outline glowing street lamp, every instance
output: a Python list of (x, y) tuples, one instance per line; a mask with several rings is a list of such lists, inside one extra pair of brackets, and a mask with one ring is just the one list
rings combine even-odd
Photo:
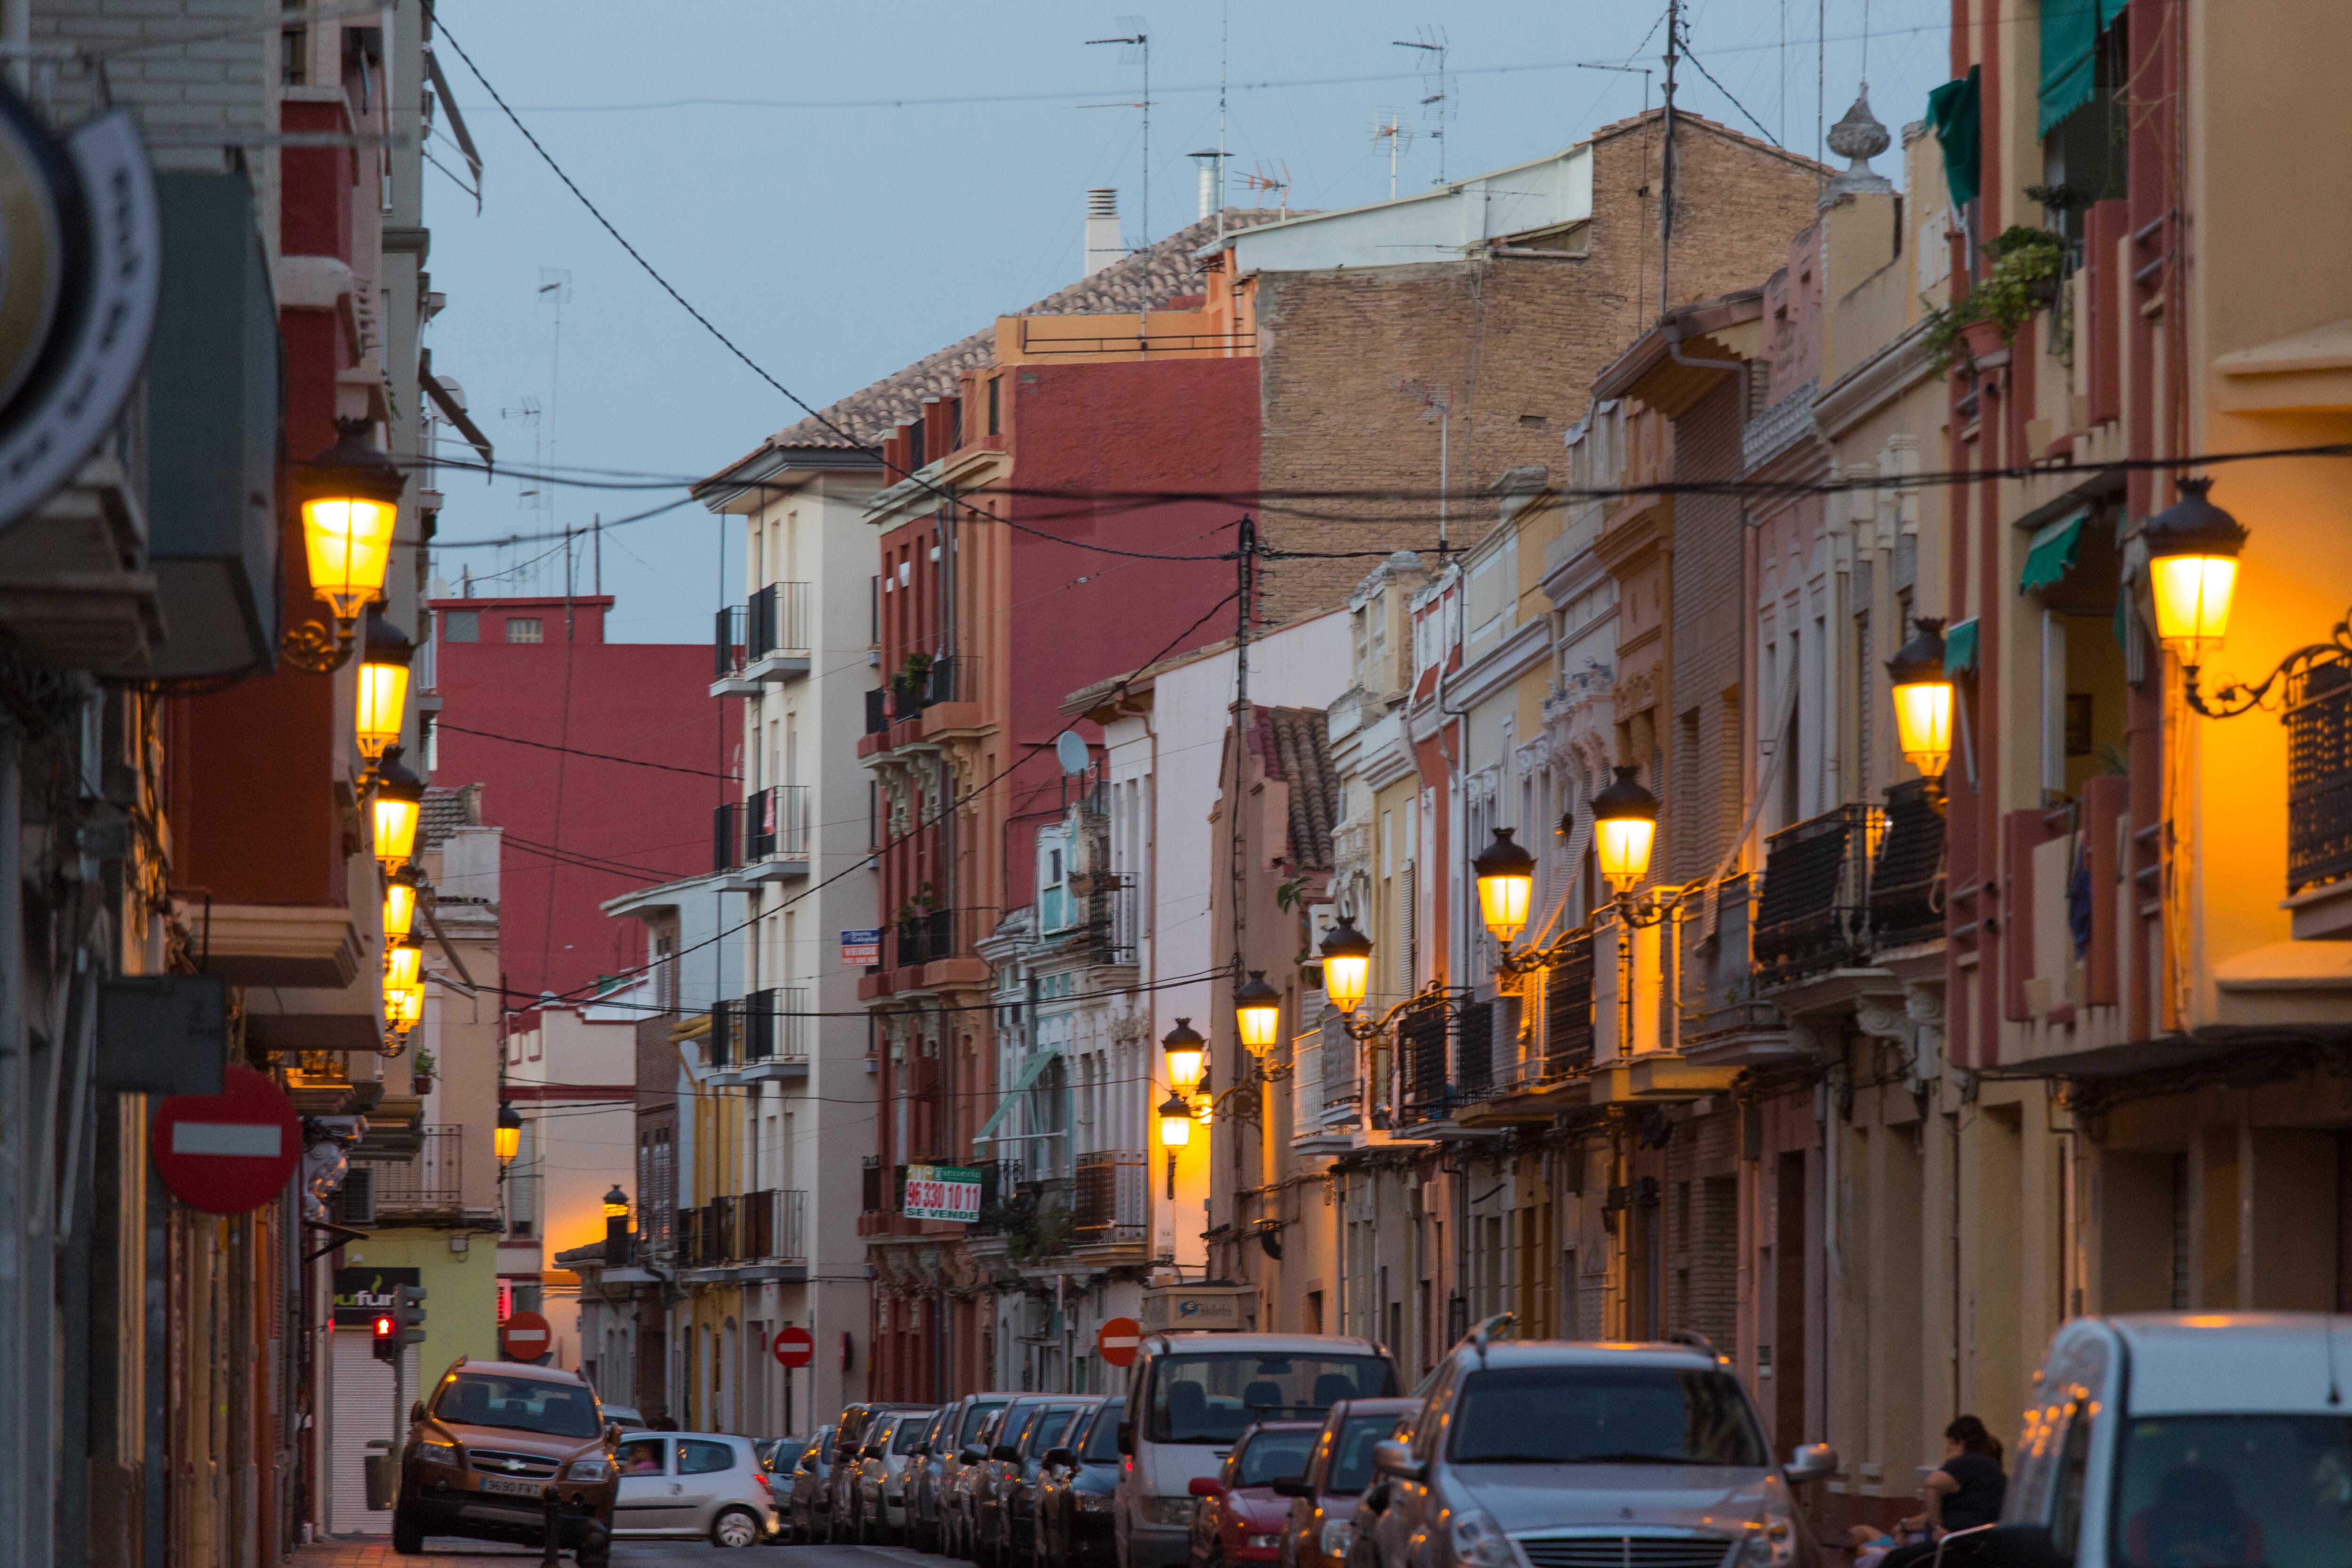
[(1264, 979), (1264, 971), (1252, 970), (1248, 981), (1235, 990), (1234, 1000), (1239, 1033), (1244, 1047), (1261, 1053), (1275, 1044), (1279, 1035), (1281, 994)]
[(1183, 1097), (1172, 1093), (1158, 1109), (1158, 1116), (1161, 1146), (1171, 1150), (1184, 1147), (1189, 1143), (1193, 1115), (1192, 1108)]
[(408, 861), (414, 850), (424, 795), (424, 783), (400, 761), (402, 748), (394, 744), (384, 752), (377, 770), (377, 781), (372, 805), (375, 858), (389, 868)]
[(373, 608), (368, 612), (356, 698), (355, 728), (358, 749), (372, 764), (391, 746), (399, 742), (404, 721), (404, 706), (415, 645), (405, 634)]
[(1528, 921), (1537, 865), (1533, 855), (1514, 841), (1514, 828), (1496, 827), (1490, 846), (1472, 861), (1484, 925), (1498, 943), (1507, 947)]
[(383, 908), (383, 927), (387, 942), (397, 942), (409, 936), (413, 927), (420, 880), (419, 875), (413, 866), (404, 866), (392, 874), (386, 885)]
[(1617, 766), (1615, 781), (1594, 798), (1591, 807), (1595, 824), (1595, 849), (1600, 871), (1615, 894), (1626, 895), (1647, 876), (1657, 826), (1658, 804), (1655, 797), (1638, 782), (1638, 766)]
[(2210, 479), (2182, 477), (2178, 481), (2179, 500), (2147, 521), (2140, 532), (2148, 552), (2148, 572), (2159, 641), (2193, 668), (2210, 649), (2218, 647), (2226, 634), (2241, 552), (2248, 532), (2232, 516), (2206, 499), (2213, 482)]
[(313, 621), (289, 630), (281, 640), (281, 653), (297, 668), (321, 674), (340, 667), (352, 654), (355, 624), (365, 606), (382, 598), (405, 476), (386, 455), (365, 441), (370, 421), (337, 421), (339, 440), (310, 460), (298, 485), (308, 573), (313, 595), (326, 605), (334, 622), (331, 631)]
[(1325, 994), (1330, 1002), (1344, 1015), (1352, 1015), (1361, 1004), (1367, 993), (1372, 943), (1344, 915), (1327, 935), (1318, 948), (1323, 963)]
[(401, 989), (422, 984), (422, 947), (412, 939), (393, 943), (387, 949), (385, 980), (387, 990)]
[(510, 1103), (501, 1103), (494, 1133), (494, 1152), (500, 1167), (510, 1165), (519, 1155), (522, 1122), (519, 1113)]
[(1187, 1099), (1197, 1090), (1204, 1072), (1207, 1042), (1200, 1033), (1190, 1026), (1189, 1018), (1179, 1016), (1175, 1027), (1162, 1038), (1169, 1083), (1174, 1097)]
[(1916, 632), (1887, 663), (1900, 751), (1906, 759), (1925, 777), (1941, 777), (1949, 761), (1954, 711), (1954, 683), (1944, 670), (1946, 652), (1940, 620), (1925, 618), (1916, 621)]
[(386, 1020), (395, 1030), (404, 1033), (421, 1021), (424, 1010), (425, 986), (420, 983), (396, 987), (388, 983), (385, 988)]

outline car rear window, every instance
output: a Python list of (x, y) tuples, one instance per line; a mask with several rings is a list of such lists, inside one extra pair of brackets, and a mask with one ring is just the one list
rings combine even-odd
[(1044, 1409), (1032, 1420), (1023, 1451), (1025, 1458), (1036, 1458), (1058, 1442), (1077, 1411), (1073, 1407)]
[(1396, 1436), (1402, 1419), (1396, 1415), (1353, 1417), (1343, 1423), (1323, 1489), (1329, 1493), (1360, 1494), (1370, 1481), (1372, 1449), (1379, 1442)]
[(1123, 1418), (1124, 1399), (1112, 1399), (1099, 1408), (1087, 1432), (1084, 1449), (1080, 1457), (1085, 1462), (1098, 1463), (1115, 1462), (1118, 1458), (1118, 1427)]
[(602, 1428), (593, 1394), (584, 1385), (464, 1372), (446, 1378), (436, 1396), (434, 1415), (443, 1422), (534, 1432), (552, 1436), (584, 1438), (595, 1436)]
[(2164, 1568), (2172, 1564), (2329, 1563), (2345, 1562), (2347, 1530), (2352, 1530), (2352, 1418), (2321, 1415), (2222, 1415), (2144, 1417), (2129, 1422), (2119, 1450), (2114, 1563), (2120, 1568)]
[(1738, 1384), (1729, 1373), (1712, 1369), (1590, 1364), (1506, 1368), (1473, 1373), (1466, 1378), (1451, 1418), (1450, 1460), (1456, 1464), (1645, 1464), (1766, 1467), (1769, 1457)]
[(1146, 1439), (1161, 1443), (1220, 1444), (1231, 1442), (1250, 1426), (1264, 1420), (1319, 1416), (1339, 1400), (1394, 1395), (1394, 1370), (1385, 1356), (1330, 1355), (1251, 1352), (1228, 1352), (1161, 1356), (1153, 1364)]
[(1250, 1437), (1234, 1457), (1234, 1485), (1237, 1487), (1264, 1487), (1281, 1478), (1303, 1474), (1318, 1432), (1314, 1428), (1276, 1431), (1262, 1431)]
[(681, 1439), (678, 1443), (677, 1471), (680, 1476), (715, 1473), (729, 1470), (734, 1467), (736, 1455), (730, 1445), (705, 1440)]

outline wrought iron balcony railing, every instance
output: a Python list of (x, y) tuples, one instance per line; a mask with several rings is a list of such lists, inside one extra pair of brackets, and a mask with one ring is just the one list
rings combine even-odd
[(2291, 895), (2352, 878), (2352, 664), (2332, 658), (2310, 664), (2291, 677), (2285, 714), (2288, 745), (2288, 891)]
[(808, 584), (804, 583), (773, 583), (751, 595), (744, 605), (716, 611), (714, 640), (714, 673), (718, 679), (736, 679), (768, 658), (809, 657), (811, 644)]
[(1945, 816), (1938, 801), (1939, 786), (1935, 780), (1916, 779), (1894, 785), (1887, 791), (1886, 832), (1871, 871), (1869, 914), (1873, 944), (1881, 951), (1939, 938), (1945, 930)]
[(1076, 1155), (1073, 1235), (1078, 1245), (1143, 1241), (1148, 1223), (1148, 1155), (1141, 1151), (1098, 1151)]
[(1769, 837), (1764, 880), (1757, 909), (1752, 950), (1759, 976), (1770, 984), (1861, 962), (1868, 949), (1870, 860), (1885, 824), (1881, 813), (1869, 805), (1849, 803), (1784, 829)]

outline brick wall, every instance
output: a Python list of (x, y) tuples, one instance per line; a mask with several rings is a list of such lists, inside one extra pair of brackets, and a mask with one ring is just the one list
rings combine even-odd
[[(1448, 491), (1480, 499), (1450, 506), (1449, 543), (1473, 543), (1497, 518), (1486, 490), (1509, 468), (1537, 464), (1564, 472), (1561, 434), (1584, 413), (1591, 381), (1659, 312), (1656, 187), (1660, 139), (1654, 114), (1604, 129), (1594, 140), (1593, 211), (1583, 260), (1493, 258), (1359, 269), (1262, 274), (1257, 281), (1264, 418), (1261, 482), (1268, 490), (1436, 489), (1440, 430), (1396, 384), (1402, 378), (1453, 386)], [(1759, 285), (1786, 261), (1790, 237), (1813, 220), (1818, 166), (1692, 116), (1677, 117), (1680, 181), (1671, 302), (1684, 303)], [(1353, 500), (1270, 503), (1261, 520), (1270, 546), (1310, 552), (1434, 547), (1438, 510), (1433, 501)], [(1338, 604), (1364, 573), (1364, 560), (1280, 562), (1267, 572), (1267, 612), (1274, 619)]]

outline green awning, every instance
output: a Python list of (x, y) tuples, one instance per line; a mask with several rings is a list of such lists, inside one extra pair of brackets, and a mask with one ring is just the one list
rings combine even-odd
[(1967, 76), (1933, 89), (1927, 97), (1927, 123), (1941, 147), (1948, 192), (1955, 205), (1964, 206), (1978, 196), (1980, 181), (1980, 67), (1971, 67)]
[(2124, 10), (2128, 0), (2042, 0), (2040, 20), (2041, 68), (2037, 135), (2046, 137), (2062, 119), (2091, 101), (2095, 91), (2096, 39)]
[(2021, 595), (2048, 587), (2063, 580), (2074, 564), (2084, 523), (2090, 515), (2087, 507), (2043, 526), (2032, 535), (2019, 583)]
[(1948, 676), (1975, 669), (1978, 657), (1979, 621), (1972, 616), (1948, 628), (1944, 634), (1945, 645), (1944, 670)]
[(1049, 1048), (1034, 1052), (1024, 1064), (1019, 1073), (984, 1124), (974, 1136), (974, 1143), (987, 1141), (1018, 1102), (1021, 1096), (1030, 1089), (1058, 1053)]

